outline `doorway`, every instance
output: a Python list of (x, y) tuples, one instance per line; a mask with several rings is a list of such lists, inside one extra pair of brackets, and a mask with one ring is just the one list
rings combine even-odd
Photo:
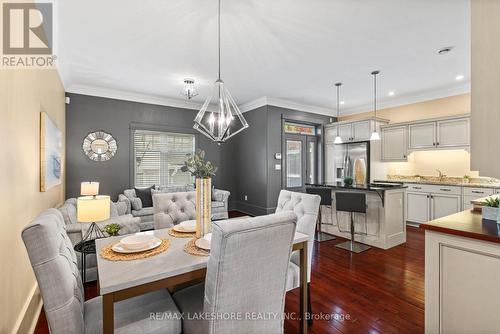
[(312, 125), (292, 123), (285, 122), (284, 133), (284, 173), (283, 184), (285, 189), (293, 191), (305, 191), (305, 185), (317, 183), (319, 171), (318, 160), (318, 139), (316, 133), (316, 127)]

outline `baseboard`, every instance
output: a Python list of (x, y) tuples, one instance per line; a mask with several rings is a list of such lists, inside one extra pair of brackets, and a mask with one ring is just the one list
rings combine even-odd
[(254, 216), (266, 215), (274, 212), (273, 208), (269, 208), (263, 207), (245, 202), (244, 202), (238, 201), (240, 202), (236, 202), (236, 210), (249, 215)]
[(22, 309), (11, 333), (14, 334), (34, 333), (41, 310), (42, 306), (42, 299), (38, 287), (37, 283), (35, 283), (29, 294), (27, 299)]

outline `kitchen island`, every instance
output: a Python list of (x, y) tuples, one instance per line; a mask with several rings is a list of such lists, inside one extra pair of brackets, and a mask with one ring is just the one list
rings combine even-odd
[(500, 291), (498, 287), (498, 279), (500, 275), (500, 225), (493, 221), (483, 220), (480, 213), (468, 210), (451, 215), (420, 225), (425, 232), (425, 333), (498, 333), (498, 310), (500, 310)]
[(335, 207), (335, 197), (337, 192), (361, 192), (366, 195), (367, 209), (367, 215), (355, 213), (354, 218), (356, 235), (355, 236), (355, 241), (371, 246), (383, 249), (388, 249), (406, 242), (406, 229), (404, 209), (405, 207), (405, 187), (401, 184), (391, 184), (385, 183), (366, 185), (358, 185), (348, 186), (340, 182), (338, 183), (314, 184), (306, 184), (306, 187), (331, 189), (333, 202), (331, 215), (323, 213), (322, 217), (324, 224), (321, 226), (323, 231), (346, 239), (350, 239), (350, 214), (345, 212), (336, 212)]

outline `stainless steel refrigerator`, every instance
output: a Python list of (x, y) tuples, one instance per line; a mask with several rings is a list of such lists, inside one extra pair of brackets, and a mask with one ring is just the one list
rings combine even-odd
[(347, 177), (355, 178), (354, 166), (357, 159), (363, 159), (366, 166), (366, 174), (365, 183), (370, 183), (370, 141), (365, 142), (347, 143), (335, 145), (333, 149), (334, 178), (335, 182), (342, 182)]

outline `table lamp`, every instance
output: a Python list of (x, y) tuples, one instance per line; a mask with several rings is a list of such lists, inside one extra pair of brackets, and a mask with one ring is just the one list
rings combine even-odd
[(97, 196), (99, 191), (99, 182), (81, 182), (81, 195), (84, 196)]
[(110, 196), (102, 196), (93, 195), (91, 196), (85, 196), (77, 198), (77, 221), (81, 223), (92, 223), (81, 241), (83, 241), (106, 237), (104, 234), (96, 223), (97, 222), (107, 220), (110, 216)]

